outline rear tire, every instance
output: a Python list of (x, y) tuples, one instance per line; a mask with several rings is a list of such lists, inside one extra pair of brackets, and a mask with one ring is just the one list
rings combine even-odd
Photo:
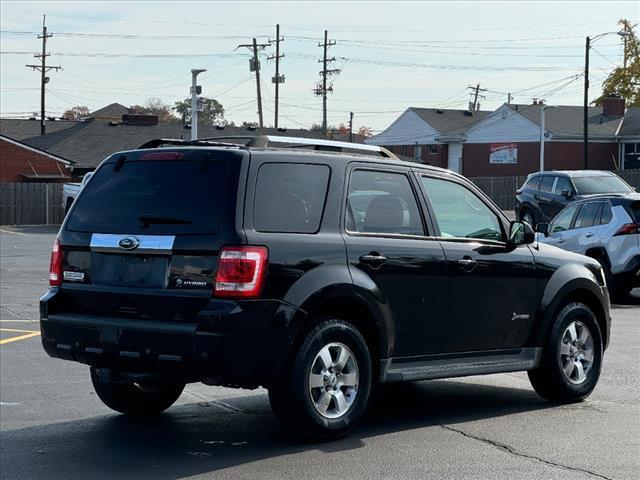
[(105, 405), (118, 412), (134, 416), (154, 416), (161, 413), (175, 403), (183, 391), (185, 384), (176, 382), (165, 382), (159, 385), (147, 386), (141, 386), (131, 382), (120, 382), (106, 381), (98, 376), (96, 369), (91, 367), (91, 379), (96, 393)]
[(372, 367), (370, 353), (365, 340), (358, 330), (348, 322), (338, 319), (324, 319), (306, 334), (293, 354), (292, 364), (284, 374), (282, 380), (269, 387), (269, 399), (274, 413), (283, 426), (296, 435), (316, 439), (334, 439), (348, 434), (362, 417), (366, 409), (370, 394), (372, 379)]
[(603, 354), (603, 344), (601, 332), (595, 316), (591, 309), (583, 303), (573, 302), (565, 305), (559, 311), (543, 350), (540, 365), (535, 369), (529, 371), (528, 376), (535, 391), (544, 398), (549, 400), (568, 403), (582, 400), (591, 394), (598, 381), (601, 369)]

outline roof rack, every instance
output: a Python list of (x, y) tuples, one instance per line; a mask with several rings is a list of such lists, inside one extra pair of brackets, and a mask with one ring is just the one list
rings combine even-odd
[(382, 157), (399, 160), (397, 156), (383, 147), (372, 145), (320, 139), (293, 137), (274, 135), (260, 135), (251, 140), (247, 144), (248, 147), (268, 147), (274, 144), (287, 144), (286, 148), (312, 147), (316, 150), (337, 151), (337, 152), (350, 151), (356, 153), (360, 152), (375, 153)]
[(195, 140), (173, 139), (168, 139), (161, 138), (157, 139), (153, 139), (136, 148), (139, 149), (144, 149), (157, 148), (166, 145), (189, 146), (189, 145), (198, 146), (219, 146), (238, 147), (243, 145), (235, 143), (216, 142), (208, 141), (210, 139)]
[[(314, 150), (321, 151), (347, 152), (371, 154), (373, 153), (385, 158), (399, 160), (399, 158), (386, 148), (378, 146), (321, 139), (307, 138), (273, 135), (260, 135), (256, 136), (237, 135), (211, 137), (195, 140), (169, 139), (158, 139), (150, 140), (137, 149), (156, 148), (163, 145), (200, 146), (206, 146), (249, 147), (264, 148), (279, 144), (286, 148), (296, 148), (313, 147)], [(220, 141), (230, 139), (246, 140), (245, 144), (222, 142)]]

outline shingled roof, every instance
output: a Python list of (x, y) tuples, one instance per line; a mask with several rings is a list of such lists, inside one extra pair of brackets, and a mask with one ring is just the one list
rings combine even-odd
[(640, 137), (640, 107), (633, 107), (627, 109), (622, 125), (618, 133), (619, 136), (624, 137)]
[[(582, 136), (583, 132), (583, 117), (584, 111), (582, 106), (571, 106), (561, 105), (545, 110), (545, 129), (556, 137), (569, 136), (567, 137)], [(600, 136), (605, 137), (614, 137), (621, 125), (623, 117), (604, 114), (601, 106), (588, 107), (589, 136), (593, 138)], [(542, 104), (510, 104), (510, 108), (537, 125), (540, 125)]]
[[(0, 134), (23, 142), (34, 147), (76, 162), (75, 168), (94, 168), (105, 158), (117, 151), (133, 149), (153, 139), (161, 138), (190, 139), (190, 130), (179, 124), (160, 123), (153, 125), (135, 125), (97, 120), (89, 121), (64, 121), (47, 123), (47, 135), (39, 136), (39, 121), (0, 119)], [(320, 138), (322, 133), (299, 129), (288, 130), (284, 132), (269, 128), (254, 130), (230, 126), (220, 129), (209, 126), (199, 126), (199, 138), (236, 135), (253, 136), (260, 134), (283, 135), (310, 138)]]
[(455, 135), (464, 133), (473, 125), (493, 112), (487, 111), (480, 111), (470, 112), (465, 110), (428, 108), (409, 107), (417, 114), (436, 131), (450, 135)]
[(129, 114), (131, 110), (127, 107), (118, 103), (112, 103), (95, 111), (91, 112), (90, 116), (96, 119), (118, 120), (122, 118), (122, 115)]

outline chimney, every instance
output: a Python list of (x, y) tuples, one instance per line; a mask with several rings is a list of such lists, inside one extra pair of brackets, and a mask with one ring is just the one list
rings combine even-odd
[(603, 106), (603, 114), (610, 116), (624, 116), (625, 108), (625, 101), (623, 97), (619, 94), (613, 93), (604, 98), (602, 106)]
[(122, 122), (127, 125), (145, 126), (156, 125), (158, 124), (158, 115), (130, 114), (122, 114)]

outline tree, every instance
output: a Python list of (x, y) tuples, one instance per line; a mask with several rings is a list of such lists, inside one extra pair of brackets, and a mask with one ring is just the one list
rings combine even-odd
[[(211, 125), (227, 125), (227, 123), (224, 119), (224, 106), (216, 100), (212, 98), (201, 97), (202, 111), (198, 111), (198, 121), (200, 124)], [(184, 121), (191, 118), (191, 98), (175, 103), (173, 109)]]
[(357, 132), (357, 134), (363, 137), (364, 138), (368, 138), (373, 136), (372, 130), (371, 127), (365, 126), (361, 126)]
[(174, 123), (179, 120), (173, 115), (171, 106), (164, 103), (160, 98), (150, 98), (146, 100), (144, 105), (134, 105), (130, 106), (130, 112), (133, 114), (157, 115), (159, 123)]
[(77, 120), (83, 117), (86, 117), (90, 115), (90, 109), (86, 106), (74, 106), (63, 113), (63, 118), (67, 120)]
[(613, 93), (617, 93), (621, 95), (625, 98), (627, 106), (636, 107), (640, 107), (640, 44), (633, 28), (627, 20), (623, 19), (619, 21), (623, 30), (631, 33), (626, 39), (626, 53), (627, 63), (626, 68), (622, 67), (615, 68), (609, 75), (602, 85), (602, 95), (593, 102), (597, 105), (601, 105), (606, 97)]

